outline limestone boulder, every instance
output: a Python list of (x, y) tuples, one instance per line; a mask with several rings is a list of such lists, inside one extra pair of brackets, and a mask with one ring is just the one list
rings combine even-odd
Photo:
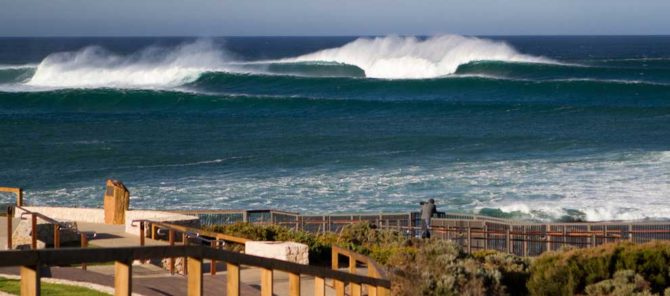
[(307, 245), (299, 243), (293, 242), (262, 241), (261, 241), (249, 241), (245, 243), (245, 253), (247, 254), (261, 257), (277, 259), (306, 265), (309, 264), (309, 249)]
[[(17, 225), (12, 235), (12, 247), (15, 249), (31, 249), (32, 233), (32, 227), (31, 220), (27, 220), (21, 220)], [(52, 246), (54, 243), (54, 224), (38, 219), (36, 224), (37, 242), (37, 248), (44, 248), (47, 246)], [(69, 226), (71, 227), (61, 228), (60, 233), (60, 241), (61, 245), (79, 242), (80, 238), (76, 230), (76, 223)]]

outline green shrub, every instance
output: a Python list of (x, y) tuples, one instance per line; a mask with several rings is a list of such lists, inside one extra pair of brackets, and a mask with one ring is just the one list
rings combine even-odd
[(466, 255), (458, 245), (452, 242), (439, 239), (431, 239), (429, 240), (413, 240), (411, 244), (415, 248), (414, 252), (397, 252), (390, 258), (388, 263), (391, 273), (393, 295), (505, 295), (505, 288), (501, 283), (502, 273), (496, 268), (485, 264), (471, 256)]
[(574, 249), (558, 252), (549, 252), (542, 255), (535, 260), (530, 270), (531, 274), (527, 286), (530, 293), (534, 295), (566, 295), (583, 294), (587, 286), (613, 278), (616, 272), (622, 270), (632, 270), (649, 282), (653, 293), (662, 293), (670, 281), (670, 242), (662, 242), (658, 241), (644, 244), (635, 244), (628, 242), (606, 245), (594, 248), (580, 249)]
[(632, 270), (620, 270), (615, 273), (612, 279), (606, 280), (587, 286), (585, 290), (586, 294), (590, 296), (626, 296), (633, 295), (637, 296), (652, 295), (650, 291), (650, 284), (641, 275), (637, 274)]

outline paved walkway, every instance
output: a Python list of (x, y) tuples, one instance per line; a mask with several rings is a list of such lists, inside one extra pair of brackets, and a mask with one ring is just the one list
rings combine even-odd
[[(186, 295), (187, 289), (186, 277), (179, 275), (172, 275), (155, 264), (135, 264), (133, 268), (133, 293), (150, 296), (155, 295)], [(44, 271), (43, 276), (75, 281), (92, 283), (105, 286), (114, 287), (114, 265), (89, 265), (87, 272), (75, 267), (52, 267)], [(97, 233), (96, 237), (89, 241), (89, 246), (96, 247), (108, 247), (139, 246), (139, 236), (126, 233), (123, 225), (109, 225), (78, 222), (79, 231), (92, 231)], [(203, 287), (206, 295), (226, 295), (226, 277), (225, 264), (221, 263), (217, 264), (217, 275), (213, 276), (209, 275), (209, 262), (205, 262), (203, 268), (205, 272)], [(258, 295), (260, 291), (260, 269), (243, 266), (240, 277), (242, 295)], [(288, 274), (283, 272), (274, 272), (274, 291), (276, 295), (288, 295)], [(314, 290), (314, 282), (312, 277), (302, 276), (301, 281), (301, 289), (302, 295), (312, 295)], [(0, 217), (0, 242), (6, 246), (6, 217)], [(0, 273), (18, 275), (19, 267), (12, 268), (0, 268)], [(157, 241), (146, 238), (145, 245), (167, 245), (166, 241)], [(334, 289), (327, 288), (327, 295), (334, 295)]]

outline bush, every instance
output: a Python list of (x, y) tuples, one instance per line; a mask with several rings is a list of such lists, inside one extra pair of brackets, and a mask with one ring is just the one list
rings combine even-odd
[[(331, 247), (336, 241), (336, 235), (331, 233), (321, 234), (313, 234), (302, 231), (297, 231), (279, 226), (275, 225), (258, 225), (247, 223), (237, 223), (229, 225), (218, 225), (208, 226), (207, 230), (259, 241), (292, 241), (306, 244), (309, 248), (309, 259), (312, 264), (322, 265), (330, 263)], [(237, 251), (244, 249), (234, 245), (231, 249)]]
[(635, 296), (651, 295), (649, 282), (645, 281), (643, 277), (632, 270), (620, 270), (615, 273), (613, 278), (606, 280), (587, 286), (585, 290), (587, 295), (592, 296), (604, 296), (608, 295), (613, 296), (620, 296), (637, 295)]
[(531, 268), (531, 274), (527, 286), (532, 295), (566, 295), (583, 294), (587, 286), (613, 278), (616, 272), (622, 270), (631, 270), (641, 276), (650, 283), (652, 293), (662, 293), (670, 282), (670, 242), (662, 242), (658, 241), (644, 244), (635, 244), (628, 242), (606, 245), (594, 248), (582, 249), (575, 249), (559, 252), (549, 252), (542, 255), (535, 260)]
[(391, 273), (393, 295), (505, 295), (505, 289), (502, 283), (502, 273), (495, 267), (483, 263), (474, 257), (466, 255), (458, 245), (452, 242), (439, 239), (431, 239), (429, 240), (412, 240), (411, 244), (415, 247), (415, 252), (399, 252), (390, 257), (388, 263)]

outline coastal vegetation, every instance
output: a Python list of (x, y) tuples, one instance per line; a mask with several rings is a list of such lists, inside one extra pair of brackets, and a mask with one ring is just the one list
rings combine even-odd
[(256, 240), (283, 240), (300, 242), (308, 245), (310, 250), (310, 262), (317, 264), (329, 264), (331, 245), (347, 248), (370, 257), (386, 267), (393, 284), (393, 295), (608, 295), (670, 295), (670, 246), (670, 242), (657, 241), (641, 244), (626, 242), (605, 245), (593, 248), (566, 248), (559, 251), (547, 252), (536, 258), (522, 257), (495, 251), (479, 251), (468, 254), (457, 244), (445, 240), (408, 238), (396, 231), (380, 230), (367, 223), (359, 223), (346, 226), (338, 233), (313, 234), (273, 225), (264, 226), (245, 223), (223, 226), (211, 226), (211, 230)]

